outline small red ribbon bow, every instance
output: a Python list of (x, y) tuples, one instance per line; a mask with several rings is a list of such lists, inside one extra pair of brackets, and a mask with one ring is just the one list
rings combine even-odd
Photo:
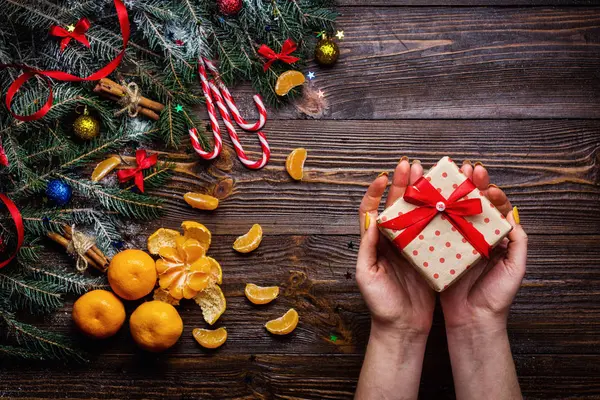
[(8, 258), (3, 261), (0, 261), (0, 268), (2, 268), (9, 264), (17, 255), (24, 241), (24, 227), (22, 217), (15, 203), (10, 200), (5, 194), (0, 193), (0, 201), (4, 204), (11, 215), (11, 217), (16, 227), (17, 235), (17, 242), (16, 247), (12, 254)]
[(297, 49), (297, 45), (293, 40), (288, 38), (283, 44), (280, 53), (276, 53), (270, 48), (264, 44), (258, 49), (258, 53), (268, 59), (264, 65), (264, 71), (266, 72), (275, 61), (278, 60), (282, 61), (288, 64), (291, 64), (299, 60), (299, 58), (294, 56), (289, 55)]
[(135, 180), (135, 184), (142, 194), (144, 191), (144, 181), (143, 170), (147, 169), (155, 165), (157, 162), (158, 155), (154, 154), (148, 158), (146, 151), (142, 149), (138, 149), (136, 152), (136, 156), (137, 168), (127, 169), (117, 171), (117, 176), (120, 182), (123, 183), (128, 181), (133, 177)]
[(89, 20), (86, 18), (81, 18), (77, 23), (74, 30), (71, 32), (60, 26), (54, 25), (50, 28), (50, 34), (54, 36), (64, 38), (61, 40), (60, 47), (62, 53), (69, 43), (71, 39), (75, 39), (84, 45), (89, 48), (90, 44), (88, 40), (85, 36), (85, 34), (90, 27), (91, 26)]
[(464, 216), (475, 215), (482, 213), (481, 199), (475, 199), (459, 200), (476, 188), (471, 180), (467, 179), (455, 189), (448, 199), (444, 198), (431, 184), (428, 180), (422, 177), (412, 187), (408, 187), (404, 195), (404, 200), (419, 207), (389, 220), (381, 223), (380, 226), (388, 229), (403, 230), (393, 241), (402, 249), (416, 238), (438, 213), (443, 213), (449, 221), (478, 252), (488, 259), (491, 247), (486, 241), (484, 237)]

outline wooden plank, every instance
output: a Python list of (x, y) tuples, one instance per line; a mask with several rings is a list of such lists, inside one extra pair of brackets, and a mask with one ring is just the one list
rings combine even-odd
[[(148, 233), (160, 226), (176, 227), (184, 219), (199, 219), (217, 234), (240, 234), (258, 221), (269, 234), (313, 233), (350, 234), (357, 232), (356, 212), (367, 186), (380, 171), (392, 171), (402, 154), (421, 161), (426, 169), (444, 155), (450, 155), (459, 162), (466, 159), (483, 162), (489, 169), (492, 181), (505, 189), (512, 202), (520, 208), (524, 225), (529, 233), (547, 233), (564, 234), (597, 233), (600, 225), (600, 174), (599, 169), (600, 129), (596, 121), (574, 120), (504, 120), (500, 121), (472, 120), (330, 121), (297, 120), (272, 122), (267, 131), (272, 150), (272, 160), (260, 173), (244, 168), (231, 149), (209, 167), (194, 154), (170, 153), (163, 155), (180, 163), (175, 178), (163, 188), (154, 192), (165, 199), (166, 217), (145, 226)], [(303, 146), (309, 150), (303, 182), (292, 181), (284, 169), (286, 155), (294, 148)], [(208, 192), (223, 200), (215, 213), (193, 210), (183, 202), (182, 195), (189, 191)], [(242, 139), (249, 149), (258, 150), (255, 141), (246, 136)]]
[[(600, 14), (597, 8), (490, 8), (344, 7), (337, 23), (338, 29), (344, 30), (345, 38), (340, 43), (341, 59), (333, 69), (326, 69), (313, 66), (307, 69), (316, 71), (316, 79), (311, 82), (315, 88), (323, 90), (331, 106), (325, 118), (337, 119), (458, 118), (600, 118), (600, 81), (597, 68), (600, 61)], [(245, 115), (256, 112), (251, 96), (254, 92), (246, 86), (233, 93)], [(294, 118), (298, 116), (287, 108), (278, 113), (270, 113), (270, 118)]]
[[(216, 326), (226, 326), (229, 333), (228, 343), (218, 353), (232, 355), (249, 353), (326, 354), (333, 353), (362, 354), (366, 346), (370, 327), (370, 317), (354, 280), (357, 246), (349, 247), (349, 242), (358, 243), (358, 236), (266, 236), (258, 249), (248, 256), (237, 254), (230, 248), (234, 236), (216, 236), (208, 253), (221, 263), (224, 273), (223, 288), (229, 307)], [(598, 293), (596, 289), (600, 283), (600, 253), (597, 247), (600, 236), (552, 236), (532, 235), (526, 278), (511, 311), (509, 327), (513, 348), (516, 353), (559, 354), (600, 354), (600, 306), (597, 301)], [(182, 303), (180, 310), (185, 326), (184, 334), (172, 353), (195, 355), (205, 353), (192, 339), (191, 330), (196, 327), (205, 327), (199, 308), (191, 301)], [(301, 324), (289, 338), (277, 338), (268, 334), (263, 326), (266, 321), (282, 314), (292, 306), (300, 312)], [(74, 335), (94, 354), (134, 354), (135, 348), (125, 327), (114, 340), (98, 343)], [(263, 285), (278, 285), (282, 288), (281, 297), (271, 304), (259, 307), (251, 305), (244, 297), (243, 290), (248, 281)], [(46, 328), (67, 334), (73, 334), (70, 304), (42, 325)], [(446, 345), (441, 310), (437, 308), (428, 353), (433, 354), (443, 351)], [(129, 315), (140, 302), (126, 302)], [(55, 255), (47, 255), (47, 263), (55, 261)], [(334, 335), (338, 338), (333, 342), (330, 335)]]
[(359, 0), (336, 0), (336, 8), (343, 13), (345, 7), (362, 7), (366, 8), (385, 7), (409, 7), (413, 6), (432, 7), (444, 6), (445, 7), (463, 7), (468, 6), (475, 7), (480, 6), (489, 7), (526, 6), (530, 7), (537, 6), (567, 6), (571, 7), (578, 6), (595, 6), (600, 5), (599, 0), (453, 0), (391, 0), (387, 1), (383, 0), (376, 0), (367, 2)]
[[(136, 354), (135, 356), (105, 355), (96, 366), (70, 367), (69, 374), (56, 374), (56, 368), (28, 364), (27, 368), (5, 369), (0, 382), (0, 393), (9, 398), (27, 398), (32, 399), (66, 397), (75, 399), (94, 398), (134, 399), (145, 398), (179, 399), (184, 398), (258, 399), (352, 399), (362, 360), (362, 355), (223, 355), (216, 353), (194, 357), (186, 356)], [(562, 355), (526, 355), (516, 355), (515, 360), (523, 389), (523, 394), (528, 398), (596, 398), (600, 393), (600, 356)], [(421, 398), (454, 399), (449, 360), (446, 354), (426, 358), (421, 385)]]

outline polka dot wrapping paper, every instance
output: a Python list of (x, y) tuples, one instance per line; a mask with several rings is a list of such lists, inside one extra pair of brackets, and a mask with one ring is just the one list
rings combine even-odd
[[(427, 281), (434, 290), (441, 292), (457, 280), (483, 257), (450, 221), (443, 211), (445, 206), (438, 204), (438, 212), (414, 239), (401, 249), (402, 253)], [(464, 216), (464, 219), (474, 227), (491, 247), (496, 246), (511, 231), (512, 227), (505, 218), (483, 194), (479, 189), (475, 188), (457, 201), (472, 199), (481, 199), (481, 213)], [(468, 179), (459, 169), (452, 159), (446, 156), (439, 161), (423, 176), (446, 199)], [(385, 236), (393, 241), (405, 230), (399, 230), (384, 228), (381, 224), (420, 207), (401, 198), (380, 214), (377, 221), (379, 228)]]

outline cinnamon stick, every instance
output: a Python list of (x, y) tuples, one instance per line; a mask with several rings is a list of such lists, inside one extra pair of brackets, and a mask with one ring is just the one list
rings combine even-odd
[[(100, 265), (104, 268), (109, 264), (109, 261), (96, 245), (95, 245), (90, 248), (86, 254), (89, 253), (90, 258), (92, 258)], [(72, 228), (66, 224), (64, 228), (65, 232), (65, 238), (72, 241)]]
[[(138, 105), (137, 110), (138, 113), (153, 120), (158, 121), (160, 116), (152, 110), (147, 108), (142, 107)], [(110, 93), (103, 91), (98, 85), (94, 88), (94, 92), (98, 93), (104, 97), (117, 102), (119, 101), (120, 97), (114, 95), (108, 94)]]
[[(98, 84), (102, 90), (112, 95), (116, 96), (121, 97), (125, 95), (125, 91), (123, 87), (119, 84), (107, 78), (102, 78)], [(140, 98), (139, 105), (143, 107), (159, 113), (166, 107), (162, 104), (144, 97)]]
[[(69, 240), (58, 234), (53, 232), (46, 234), (49, 238), (62, 246), (66, 249), (69, 244)], [(89, 250), (84, 256), (89, 265), (93, 267), (102, 272), (106, 271), (105, 267), (98, 264), (95, 260), (88, 256)]]

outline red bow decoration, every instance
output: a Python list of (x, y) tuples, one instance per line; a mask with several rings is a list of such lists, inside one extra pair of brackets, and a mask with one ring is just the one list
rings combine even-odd
[(133, 178), (138, 189), (143, 193), (144, 191), (144, 181), (143, 170), (147, 169), (155, 165), (157, 162), (158, 155), (154, 154), (148, 158), (146, 151), (142, 149), (136, 150), (136, 157), (137, 167), (132, 169), (126, 169), (117, 171), (117, 176), (120, 182), (123, 183)]
[(53, 25), (50, 29), (50, 34), (54, 36), (64, 38), (61, 40), (60, 47), (62, 53), (71, 40), (74, 39), (78, 41), (84, 45), (89, 48), (90, 44), (88, 40), (85, 36), (85, 34), (90, 27), (91, 26), (89, 20), (86, 18), (81, 18), (77, 23), (74, 30), (71, 32), (64, 28), (56, 25)]
[[(120, 63), (125, 54), (130, 35), (130, 27), (127, 10), (122, 0), (114, 0), (115, 6), (123, 40), (123, 45), (122, 49), (115, 58), (99, 70), (84, 78), (72, 75), (62, 71), (50, 70), (40, 70), (23, 65), (5, 64), (0, 64), (0, 68), (13, 67), (20, 68), (25, 70), (8, 88), (5, 102), (6, 106), (13, 116), (15, 118), (21, 121), (30, 121), (39, 119), (43, 117), (48, 113), (52, 106), (53, 100), (51, 78), (61, 81), (75, 82), (92, 81), (99, 80), (107, 76), (115, 70)], [(49, 89), (48, 99), (40, 109), (32, 114), (24, 116), (16, 114), (11, 110), (11, 105), (14, 97), (23, 84), (38, 74), (46, 83)]]
[(15, 224), (17, 232), (17, 245), (15, 250), (11, 256), (7, 259), (0, 262), (0, 268), (2, 268), (9, 264), (17, 255), (23, 243), (24, 239), (24, 227), (21, 215), (16, 205), (4, 194), (0, 193), (0, 199), (6, 206)]
[(299, 60), (299, 58), (294, 56), (289, 55), (297, 49), (297, 45), (293, 40), (288, 38), (283, 44), (280, 53), (276, 53), (270, 48), (264, 44), (258, 49), (258, 53), (268, 59), (264, 65), (264, 71), (266, 72), (275, 61), (278, 60), (282, 61), (288, 64), (291, 64)]
[(478, 252), (488, 259), (491, 247), (486, 241), (484, 237), (464, 216), (476, 215), (482, 212), (481, 199), (475, 199), (459, 200), (476, 188), (471, 180), (467, 179), (455, 189), (448, 199), (444, 198), (431, 184), (427, 179), (421, 177), (412, 187), (408, 187), (404, 195), (404, 200), (419, 207), (380, 224), (380, 226), (389, 229), (400, 230), (405, 229), (393, 241), (401, 248), (405, 247), (416, 238), (438, 213), (443, 213), (449, 221)]

